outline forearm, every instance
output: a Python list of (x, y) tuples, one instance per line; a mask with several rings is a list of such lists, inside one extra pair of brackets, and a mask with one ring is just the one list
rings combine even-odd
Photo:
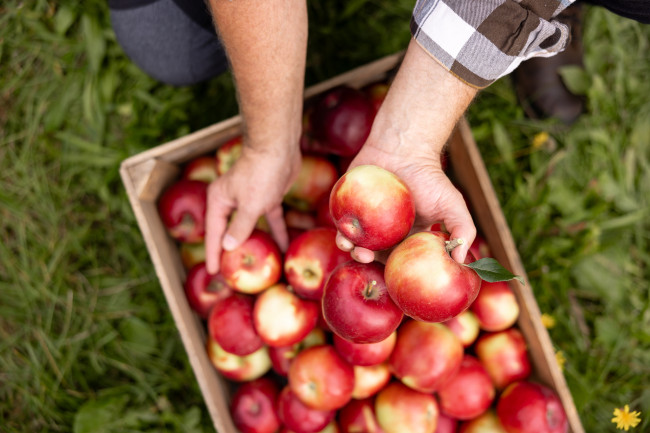
[(305, 1), (267, 0), (263, 1), (247, 0), (210, 0), (210, 5), (217, 28), (227, 52), (237, 87), (240, 111), (243, 116), (246, 128), (247, 144), (265, 151), (285, 151), (287, 146), (297, 151), (301, 128), (302, 108), (307, 37), (307, 13)]
[(477, 93), (477, 89), (468, 85), (442, 67), (422, 48), (413, 39), (407, 50), (404, 60), (387, 96), (376, 118), (366, 146), (395, 155), (403, 155), (407, 161), (413, 158), (432, 158), (437, 162), (441, 151), (456, 124)]

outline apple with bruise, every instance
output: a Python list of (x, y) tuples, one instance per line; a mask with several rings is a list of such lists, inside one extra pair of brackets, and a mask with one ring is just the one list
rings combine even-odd
[(216, 341), (222, 349), (230, 353), (240, 356), (248, 355), (256, 351), (262, 347), (264, 343), (256, 331), (253, 322), (253, 311), (254, 301), (253, 297), (237, 293), (234, 293), (229, 296), (218, 301), (212, 308), (209, 315), (207, 326), (210, 337)]
[(212, 275), (207, 272), (206, 264), (203, 262), (192, 267), (187, 275), (184, 285), (185, 293), (191, 308), (203, 319), (207, 319), (212, 308), (218, 301), (231, 295), (233, 292), (232, 288), (228, 285), (221, 274)]
[(343, 175), (336, 183), (332, 189), (330, 196), (330, 212), (338, 231), (355, 245), (375, 251), (383, 250), (392, 247), (404, 239), (412, 228), (415, 218), (415, 206), (411, 192), (404, 182), (391, 172), (375, 165), (362, 165), (353, 168)]
[(422, 392), (433, 392), (439, 389), (460, 367), (463, 356), (463, 347), (459, 340), (448, 328), (441, 324), (422, 322), (411, 320), (401, 325), (397, 332), (397, 341), (389, 359), (389, 363), (393, 374), (409, 387)]
[(158, 200), (158, 212), (164, 226), (171, 237), (180, 242), (192, 243), (203, 242), (205, 234), (205, 220), (207, 205), (207, 191), (208, 185), (204, 182), (196, 180), (180, 179), (165, 189)]
[[(410, 236), (393, 249), (386, 262), (385, 279), (391, 297), (406, 315), (418, 320), (428, 322), (445, 322), (467, 310), (476, 298), (481, 287), (481, 279), (474, 270), (457, 262), (451, 258), (446, 242), (450, 240), (448, 234), (441, 232), (420, 232)], [(468, 252), (465, 263), (474, 262), (473, 256)]]
[(279, 391), (278, 385), (272, 380), (267, 377), (263, 377), (253, 381), (247, 382), (240, 385), (233, 394), (230, 406), (230, 411), (234, 424), (241, 433), (275, 433), (280, 427), (280, 422), (276, 408), (276, 402)]
[(476, 299), (469, 308), (475, 315), (479, 323), (480, 328), (486, 331), (494, 332), (504, 330), (509, 328), (515, 324), (519, 316), (520, 310), (516, 297), (507, 282), (483, 282), (479, 293)]
[(374, 395), (386, 386), (391, 379), (392, 375), (389, 367), (387, 363), (386, 363), (369, 366), (353, 366), (355, 379), (354, 386), (352, 393), (352, 398), (357, 399), (363, 399)]
[(334, 334), (333, 339), (333, 344), (338, 353), (347, 361), (351, 364), (357, 366), (370, 366), (383, 363), (388, 360), (395, 346), (398, 334), (394, 331), (385, 339), (375, 343), (354, 343)]
[(256, 228), (246, 241), (232, 251), (222, 251), (220, 271), (227, 283), (236, 291), (248, 294), (257, 294), (279, 281), (282, 273), (282, 257), (278, 246), (270, 235)]
[(287, 282), (300, 297), (311, 300), (318, 300), (322, 298), (324, 286), (331, 273), (338, 265), (351, 260), (350, 254), (339, 249), (336, 244), (336, 230), (332, 228), (321, 227), (308, 230), (291, 241), (284, 258), (284, 269)]
[(214, 339), (208, 338), (206, 345), (209, 359), (217, 371), (226, 378), (238, 382), (242, 382), (251, 381), (261, 377), (269, 371), (271, 367), (271, 363), (266, 346), (263, 346), (259, 349), (251, 354), (244, 356), (240, 356), (232, 354), (222, 349)]
[(253, 321), (255, 328), (263, 341), (270, 346), (278, 347), (291, 345), (300, 342), (313, 330), (317, 323), (319, 306), (317, 302), (302, 299), (288, 289), (285, 283), (278, 283), (257, 295), (253, 311)]
[(384, 266), (378, 262), (366, 263), (359, 263), (355, 261), (349, 261), (338, 266), (331, 274), (325, 286), (322, 298), (322, 305), (323, 315), (330, 328), (334, 333), (347, 340), (356, 343), (375, 343), (386, 339), (398, 327), (402, 320), (404, 314), (395, 304), (389, 295), (384, 280)]
[(482, 335), (475, 344), (475, 353), (487, 371), (497, 389), (502, 389), (511, 383), (528, 378), (531, 373), (531, 364), (528, 355), (527, 344), (525, 338), (519, 330), (515, 328), (511, 328), (506, 330), (494, 333), (487, 333)]
[(399, 382), (392, 382), (377, 394), (375, 401), (375, 411), (379, 425), (387, 433), (434, 433), (438, 422), (439, 412), (437, 401), (432, 394), (419, 392), (408, 387)]
[(496, 392), (488, 373), (478, 359), (470, 355), (465, 355), (457, 372), (449, 378), (445, 382), (437, 391), (441, 412), (459, 420), (469, 420), (482, 414), (490, 407), (495, 397)]
[(353, 367), (343, 359), (339, 355), (333, 347), (329, 345), (313, 346), (304, 350), (298, 354), (291, 364), (288, 376), (289, 385), (293, 393), (307, 406), (321, 410), (335, 410), (341, 408), (351, 400), (354, 386), (354, 374)]
[(287, 384), (282, 390), (277, 400), (277, 405), (278, 415), (283, 425), (290, 431), (297, 433), (308, 433), (319, 432), (329, 425), (334, 419), (336, 415), (336, 410), (320, 410), (311, 408), (303, 403), (292, 391)]
[(502, 393), (497, 403), (496, 410), (499, 420), (507, 433), (567, 433), (569, 428), (567, 417), (561, 401), (558, 396), (552, 389), (540, 384), (528, 381), (521, 381), (510, 384)]

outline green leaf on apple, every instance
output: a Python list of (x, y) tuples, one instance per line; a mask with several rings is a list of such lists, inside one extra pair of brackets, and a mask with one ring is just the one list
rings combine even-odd
[(508, 281), (514, 279), (525, 285), (525, 283), (522, 277), (513, 274), (502, 266), (498, 261), (492, 258), (483, 258), (466, 265), (476, 272), (482, 280), (489, 282), (493, 282)]

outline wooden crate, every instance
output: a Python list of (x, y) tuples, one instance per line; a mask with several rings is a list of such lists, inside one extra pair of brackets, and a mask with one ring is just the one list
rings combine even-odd
[[(166, 233), (157, 211), (156, 202), (164, 188), (178, 177), (181, 165), (201, 155), (212, 152), (222, 144), (242, 132), (241, 116), (236, 116), (129, 158), (122, 162), (120, 173), (168, 304), (215, 427), (219, 433), (237, 433), (227, 409), (231, 390), (227, 381), (221, 378), (212, 365), (206, 353), (206, 326), (191, 309), (186, 299), (183, 287), (185, 271), (181, 262), (177, 245)], [(451, 164), (454, 169), (454, 181), (462, 188), (474, 210), (474, 219), (486, 239), (494, 258), (512, 272), (525, 278), (526, 273), (477, 146), (466, 121), (462, 119), (449, 141), (449, 152)], [(527, 278), (525, 284), (511, 283), (521, 309), (518, 325), (527, 341), (534, 372), (534, 379), (555, 390), (562, 401), (573, 433), (585, 433), (563, 375), (557, 364), (554, 349), (547, 331), (542, 323), (540, 311)], [(399, 65), (403, 54), (398, 53), (345, 73), (305, 90), (305, 99), (338, 85), (345, 84), (358, 87), (384, 78)]]

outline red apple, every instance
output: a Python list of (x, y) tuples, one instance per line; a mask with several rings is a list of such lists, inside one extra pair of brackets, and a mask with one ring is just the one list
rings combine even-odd
[(479, 325), (483, 330), (492, 332), (504, 330), (509, 328), (515, 324), (519, 316), (520, 309), (516, 297), (507, 282), (483, 282), (479, 293), (477, 297), (470, 307), (471, 311), (476, 315)]
[(448, 328), (441, 324), (422, 322), (411, 320), (401, 325), (397, 332), (397, 341), (389, 360), (390, 366), (393, 374), (409, 387), (424, 392), (434, 392), (459, 369), (463, 356), (463, 347), (459, 340)]
[(253, 314), (255, 328), (262, 339), (268, 345), (277, 347), (290, 345), (300, 342), (313, 330), (317, 323), (319, 303), (302, 299), (288, 289), (284, 283), (278, 283), (258, 295), (255, 304)]
[(329, 227), (336, 228), (335, 224), (330, 212), (329, 197), (331, 195), (327, 194), (322, 197), (317, 204), (316, 211), (316, 222), (317, 226), (322, 227)]
[(320, 431), (330, 424), (337, 413), (333, 410), (320, 410), (311, 408), (306, 405), (293, 393), (288, 385), (280, 392), (277, 400), (278, 416), (286, 428), (296, 433), (312, 433)]
[(270, 235), (262, 231), (255, 229), (247, 240), (234, 250), (222, 252), (220, 271), (230, 286), (236, 291), (249, 294), (256, 294), (273, 285), (280, 279), (282, 271), (282, 260), (279, 248)]
[(459, 420), (468, 420), (477, 417), (487, 410), (491, 405), (495, 397), (495, 389), (487, 372), (478, 359), (469, 355), (465, 355), (459, 369), (456, 374), (447, 379), (443, 385), (438, 389), (437, 393), (439, 400), (441, 412)]
[(237, 136), (226, 142), (217, 149), (216, 154), (216, 171), (219, 176), (225, 174), (241, 156), (242, 146), (242, 136)]
[(432, 394), (418, 392), (398, 382), (393, 382), (378, 393), (375, 402), (375, 410), (379, 426), (387, 433), (434, 433), (437, 425), (439, 414), (438, 404)]
[(301, 166), (298, 176), (283, 199), (286, 204), (295, 209), (303, 211), (315, 211), (317, 204), (323, 196), (329, 194), (338, 177), (338, 172), (334, 164), (325, 157), (312, 155), (303, 155)]
[(520, 380), (525, 379), (531, 374), (531, 366), (527, 351), (527, 345), (525, 339), (519, 330), (515, 328), (511, 328), (507, 330), (494, 333), (488, 333), (481, 336), (476, 343), (475, 348), (475, 353), (489, 374), (494, 384), (498, 389), (502, 389), (511, 383)]
[(508, 386), (500, 396), (496, 409), (497, 415), (502, 425), (507, 433), (566, 433), (569, 427), (565, 411), (559, 398), (553, 390), (543, 385), (527, 381), (519, 381)]
[[(449, 235), (442, 232), (420, 232), (410, 236), (402, 242), (390, 253), (386, 264), (385, 277), (390, 296), (406, 315), (418, 320), (430, 322), (444, 322), (458, 315), (467, 309), (476, 298), (481, 286), (481, 279), (474, 270), (453, 260), (447, 251), (445, 242), (449, 240)], [(474, 260), (469, 252), (464, 263), (469, 263)]]
[(179, 249), (181, 260), (185, 269), (189, 270), (196, 265), (206, 261), (205, 252), (205, 245), (202, 241), (197, 243), (181, 243)]
[(294, 209), (287, 209), (284, 213), (284, 218), (287, 228), (292, 228), (302, 230), (304, 231), (313, 229), (317, 226), (316, 217), (313, 212), (301, 211)]
[[(341, 433), (341, 431), (336, 421), (331, 421), (326, 427), (316, 433)], [(280, 431), (280, 433), (298, 433), (291, 430), (289, 430), (285, 425)]]
[(352, 394), (352, 398), (357, 399), (363, 399), (374, 395), (386, 386), (392, 377), (390, 369), (387, 363), (386, 363), (369, 366), (353, 366), (355, 379), (354, 388)]
[(379, 425), (375, 415), (374, 399), (368, 398), (360, 400), (351, 400), (347, 405), (340, 409), (339, 414), (339, 423), (343, 433), (384, 433)]
[(476, 237), (470, 248), (470, 252), (471, 251), (473, 255), (477, 260), (488, 257), (491, 257), (491, 252), (486, 240), (478, 233)]
[(189, 162), (185, 167), (181, 178), (192, 180), (196, 180), (209, 183), (217, 178), (216, 165), (216, 159), (212, 156), (201, 156), (203, 157), (198, 157)]
[(224, 350), (230, 353), (240, 356), (248, 355), (256, 351), (262, 347), (264, 343), (256, 331), (253, 322), (253, 312), (254, 300), (251, 296), (235, 293), (218, 301), (211, 309), (207, 325), (209, 334), (220, 346)]
[(347, 340), (357, 343), (375, 343), (386, 339), (399, 325), (403, 317), (402, 313), (389, 296), (383, 277), (384, 266), (378, 262), (366, 263), (359, 263), (355, 261), (349, 261), (338, 266), (331, 274), (325, 286), (322, 299), (322, 306), (324, 318), (334, 333)]
[(435, 433), (457, 433), (458, 422), (457, 420), (446, 415), (440, 412), (438, 419), (438, 423), (436, 428)]
[(293, 393), (305, 404), (310, 407), (321, 410), (333, 410), (341, 408), (351, 399), (354, 386), (354, 372), (352, 366), (340, 357), (334, 348), (329, 345), (321, 345), (306, 349), (299, 353), (291, 364), (288, 376), (289, 385)]
[(495, 413), (491, 408), (478, 417), (468, 421), (463, 422), (460, 427), (459, 433), (507, 433)]
[(374, 107), (364, 93), (359, 90), (346, 86), (339, 86), (323, 94), (315, 104), (311, 116), (312, 136), (323, 145), (329, 147), (330, 153), (341, 156), (351, 156), (356, 155), (363, 145), (369, 134), (375, 114)]
[(457, 316), (443, 323), (446, 326), (459, 338), (464, 347), (468, 347), (475, 342), (480, 332), (479, 322), (474, 314), (470, 310), (466, 310)]
[(375, 165), (362, 165), (351, 169), (336, 182), (330, 194), (330, 211), (338, 231), (354, 244), (375, 251), (386, 249), (395, 245), (407, 236), (413, 225), (415, 217), (415, 208), (413, 198), (410, 191), (404, 182), (391, 172)]
[(239, 382), (251, 381), (261, 377), (269, 371), (271, 367), (271, 363), (266, 346), (264, 346), (251, 354), (243, 357), (229, 353), (222, 349), (216, 341), (208, 337), (207, 346), (207, 350), (209, 359), (218, 372), (228, 379)]
[(171, 237), (180, 242), (194, 243), (203, 241), (205, 234), (205, 218), (207, 203), (207, 189), (208, 185), (204, 182), (193, 180), (182, 179), (175, 182), (164, 190), (158, 201), (158, 209), (161, 220)]
[(387, 338), (375, 343), (355, 343), (347, 340), (335, 334), (333, 338), (333, 344), (339, 354), (352, 365), (365, 366), (370, 366), (380, 364), (387, 361), (395, 346), (397, 337), (396, 332), (392, 332)]
[(362, 90), (367, 96), (371, 102), (373, 106), (375, 115), (378, 111), (386, 97), (389, 90), (389, 83), (383, 81), (372, 83), (364, 87)]
[(232, 288), (226, 283), (221, 274), (211, 275), (207, 272), (206, 264), (203, 262), (192, 267), (187, 276), (184, 285), (185, 293), (192, 309), (203, 319), (207, 319), (210, 311), (215, 304), (220, 300), (230, 296), (233, 292)]
[(325, 344), (327, 342), (325, 332), (316, 326), (303, 340), (295, 344), (286, 346), (275, 347), (271, 346), (269, 348), (269, 355), (271, 359), (273, 370), (278, 374), (285, 377), (287, 376), (291, 363), (300, 351), (313, 346)]
[(295, 292), (304, 299), (318, 300), (322, 298), (324, 286), (332, 271), (341, 263), (351, 260), (350, 254), (339, 249), (336, 244), (336, 230), (332, 228), (320, 227), (305, 232), (292, 240), (287, 250), (284, 261), (284, 269), (287, 280)]
[(253, 381), (244, 383), (239, 386), (233, 395), (230, 407), (230, 411), (234, 424), (241, 433), (276, 433), (280, 426), (280, 421), (277, 414), (276, 405), (276, 400), (279, 393), (278, 385), (266, 376)]

